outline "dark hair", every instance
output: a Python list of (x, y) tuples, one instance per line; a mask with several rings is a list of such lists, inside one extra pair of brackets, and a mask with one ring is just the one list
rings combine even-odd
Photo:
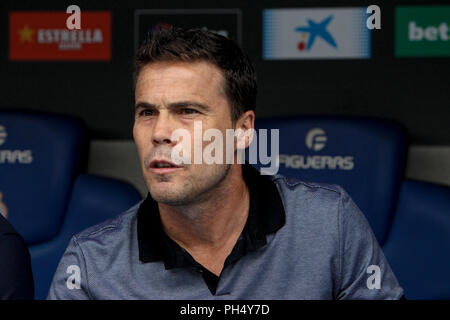
[(155, 28), (147, 37), (139, 49), (135, 57), (134, 64), (134, 84), (136, 84), (137, 78), (141, 70), (144, 66), (153, 62), (168, 61), (179, 61), (188, 62), (205, 61), (211, 63), (216, 66), (222, 71), (225, 81), (225, 86), (224, 90), (231, 108), (231, 117), (233, 122), (238, 119), (241, 114), (246, 111), (255, 109), (257, 92), (256, 75), (253, 67), (248, 57), (235, 42), (212, 32), (200, 29), (191, 29), (171, 28), (168, 30), (159, 28)]

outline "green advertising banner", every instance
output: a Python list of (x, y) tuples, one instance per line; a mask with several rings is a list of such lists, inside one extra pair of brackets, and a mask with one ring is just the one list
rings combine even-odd
[(396, 57), (441, 57), (450, 56), (450, 26), (450, 6), (401, 6), (396, 7), (395, 18), (395, 53)]

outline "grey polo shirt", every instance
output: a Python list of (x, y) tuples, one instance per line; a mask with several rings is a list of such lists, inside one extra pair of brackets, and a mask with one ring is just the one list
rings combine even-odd
[(320, 183), (309, 183), (280, 176), (262, 176), (248, 164), (242, 166), (244, 179), (250, 190), (250, 211), (244, 230), (226, 261), (219, 278), (194, 260), (192, 256), (166, 235), (162, 227), (157, 204), (150, 196), (116, 218), (92, 227), (74, 236), (59, 264), (48, 295), (48, 299), (224, 299), (396, 299), (403, 297), (403, 292), (385, 258), (366, 219), (349, 196), (340, 186)]

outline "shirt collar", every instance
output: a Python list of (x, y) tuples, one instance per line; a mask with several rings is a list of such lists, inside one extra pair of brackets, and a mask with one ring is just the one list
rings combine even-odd
[[(226, 261), (226, 264), (231, 263), (237, 260), (248, 252), (258, 249), (266, 244), (266, 235), (275, 232), (285, 224), (285, 213), (281, 198), (275, 183), (271, 180), (269, 176), (260, 175), (258, 171), (248, 163), (242, 165), (242, 171), (244, 180), (248, 187), (250, 195), (250, 201), (249, 212), (245, 227), (238, 241)], [(168, 237), (163, 229), (161, 221), (157, 202), (148, 194), (146, 198), (139, 207), (137, 215), (137, 233), (139, 252), (139, 259), (143, 262), (147, 262), (164, 261), (166, 269), (185, 266), (185, 265), (195, 263), (190, 255), (175, 242)]]

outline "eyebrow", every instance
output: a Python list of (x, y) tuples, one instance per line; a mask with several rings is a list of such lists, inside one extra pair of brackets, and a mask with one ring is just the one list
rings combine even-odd
[(140, 108), (156, 108), (156, 105), (150, 103), (144, 102), (139, 102), (135, 104), (134, 109), (136, 110)]
[[(178, 109), (188, 107), (196, 107), (200, 109), (205, 112), (211, 111), (211, 107), (205, 104), (193, 101), (177, 101), (179, 102), (174, 102), (169, 104), (168, 107), (170, 109)], [(135, 110), (142, 108), (151, 108), (158, 109), (159, 106), (151, 103), (145, 102), (137, 102), (135, 106)]]

